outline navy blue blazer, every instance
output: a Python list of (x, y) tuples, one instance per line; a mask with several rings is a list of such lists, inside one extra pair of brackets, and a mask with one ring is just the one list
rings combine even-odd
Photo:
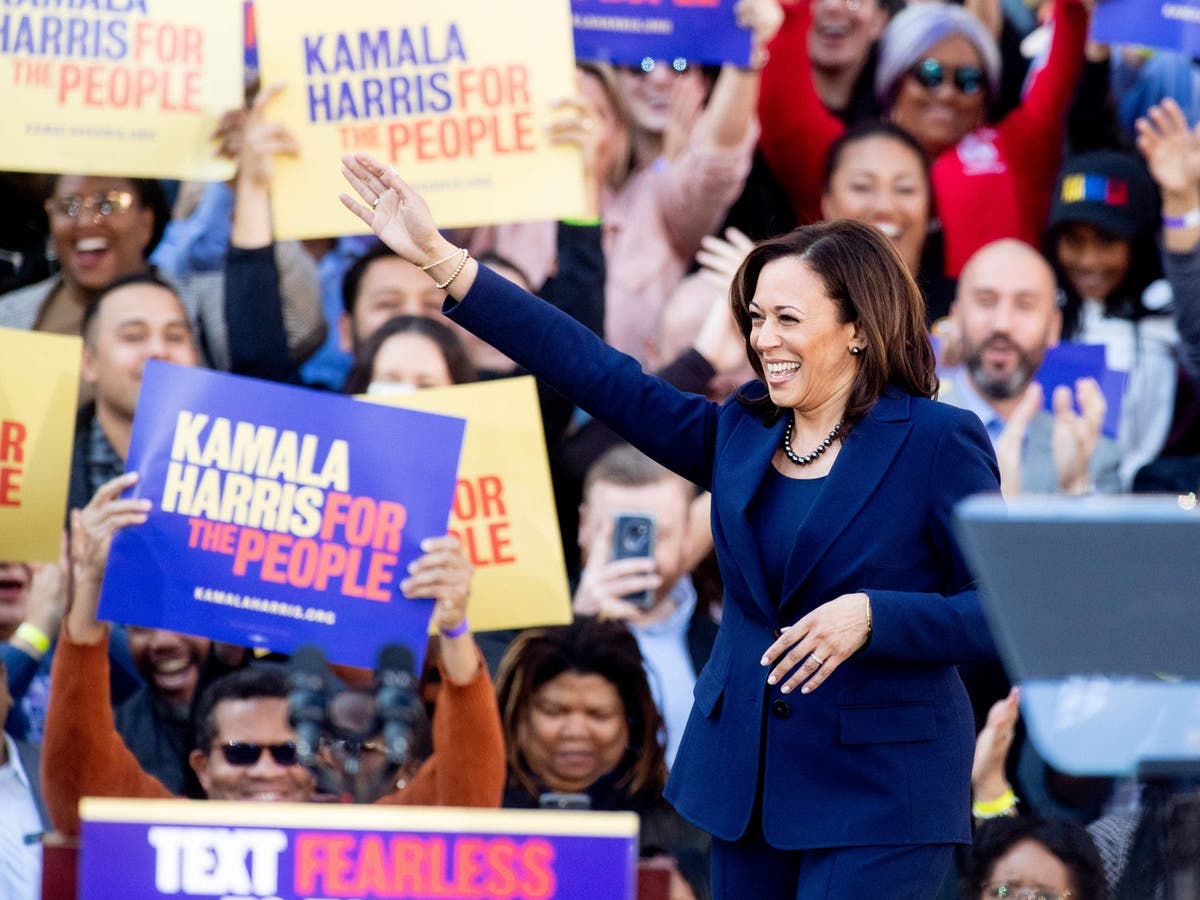
[[(969, 842), (969, 777), (974, 745), (973, 715), (955, 665), (995, 661), (995, 651), (971, 575), (952, 534), (952, 507), (968, 494), (999, 491), (999, 476), (990, 440), (974, 413), (890, 389), (847, 437), (816, 502), (806, 517), (774, 538), (790, 546), (781, 598), (769, 595), (747, 509), (781, 443), (786, 416), (769, 425), (734, 399), (718, 404), (674, 389), (564, 316), (484, 268), (464, 300), (446, 305), (448, 315), (573, 399), (655, 460), (711, 492), (713, 537), (726, 592), (723, 618), (710, 660), (697, 679), (693, 709), (668, 784), (667, 797), (686, 818), (721, 839), (738, 840), (750, 821), (761, 775), (762, 831), (777, 849)], [(768, 684), (759, 658), (784, 626), (831, 599), (859, 590), (871, 597), (873, 632), (869, 643), (810, 695), (784, 694)], [(761, 396), (766, 387), (755, 381), (746, 390)]]

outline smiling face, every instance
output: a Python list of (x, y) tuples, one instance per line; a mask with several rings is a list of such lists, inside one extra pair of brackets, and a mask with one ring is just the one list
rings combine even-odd
[(917, 273), (930, 219), (930, 195), (923, 162), (910, 147), (892, 138), (876, 135), (846, 144), (841, 152), (821, 204), (825, 219), (848, 218), (874, 225), (891, 241), (913, 274)]
[(156, 693), (173, 706), (186, 708), (192, 701), (198, 684), (200, 668), (211, 647), (211, 640), (164, 630), (127, 625), (129, 648), (137, 670)]
[(563, 792), (582, 792), (603, 775), (613, 770), (621, 761), (629, 742), (629, 733), (623, 704), (615, 686), (601, 675), (566, 671), (547, 682), (533, 695), (529, 710), (518, 728), (518, 739), (524, 757), (535, 777), (549, 790)]
[(1015, 241), (999, 241), (978, 251), (964, 267), (951, 313), (961, 333), (963, 357), (973, 385), (985, 396), (997, 400), (1013, 399), (1023, 391), (1040, 365), (1046, 351), (1058, 342), (1061, 329), (1061, 315), (1057, 307), (1053, 272), (1036, 251)]
[(1074, 897), (1077, 891), (1071, 872), (1062, 861), (1039, 842), (1032, 840), (1025, 840), (1017, 843), (994, 864), (985, 885), (984, 896), (993, 896), (987, 891), (1003, 884), (1008, 886), (1010, 896), (1020, 896), (1021, 889), (1031, 889), (1038, 894), (1064, 896), (1069, 893)]
[(0, 641), (8, 641), (24, 619), (29, 588), (32, 578), (32, 571), (28, 563), (0, 562)]
[(1059, 264), (1075, 290), (1081, 298), (1104, 301), (1114, 294), (1128, 273), (1132, 261), (1130, 243), (1087, 224), (1073, 223), (1062, 228), (1055, 242), (1055, 250)]
[(841, 322), (837, 303), (827, 295), (824, 283), (804, 262), (795, 257), (781, 257), (763, 265), (749, 308), (751, 349), (758, 355), (772, 402), (778, 407), (810, 412), (846, 403), (859, 367), (855, 357), (849, 347), (862, 345), (855, 323)]
[[(87, 291), (97, 291), (117, 279), (146, 269), (144, 252), (153, 234), (153, 212), (142, 206), (132, 183), (128, 179), (91, 176), (65, 175), (59, 178), (47, 207), (52, 241), (65, 278)], [(114, 205), (108, 215), (101, 215), (101, 205), (93, 202), (96, 197), (109, 194), (130, 196), (133, 202), (128, 208), (117, 209)], [(75, 216), (68, 215), (61, 207), (72, 198), (81, 198), (86, 201)]]
[(903, 75), (891, 111), (892, 120), (911, 134), (931, 158), (955, 145), (970, 132), (982, 125), (986, 104), (986, 90), (981, 88), (972, 92), (963, 91), (955, 85), (953, 74), (958, 67), (983, 68), (982, 57), (971, 42), (963, 35), (953, 34), (934, 44), (922, 58), (937, 60), (943, 71), (942, 81), (937, 87), (926, 87), (910, 73)]
[(255, 763), (247, 766), (233, 765), (226, 759), (221, 747), (228, 742), (247, 742), (267, 746), (296, 740), (296, 732), (288, 724), (288, 705), (285, 697), (256, 697), (248, 699), (229, 699), (220, 701), (213, 710), (216, 727), (212, 748), (207, 754), (200, 749), (192, 751), (190, 762), (209, 799), (221, 800), (306, 802), (311, 796), (314, 786), (312, 774), (300, 765), (282, 766), (276, 762), (270, 752), (264, 749)]
[(132, 419), (140, 389), (144, 367), (148, 360), (157, 359), (187, 366), (198, 365), (198, 356), (186, 314), (178, 298), (169, 290), (157, 285), (134, 283), (105, 294), (86, 335), (81, 369), (83, 380), (95, 387), (97, 403), (123, 418)]
[(814, 68), (833, 72), (862, 65), (865, 61), (872, 45), (880, 37), (887, 22), (886, 12), (876, 0), (816, 0), (811, 4), (812, 22), (808, 35), (808, 47), (810, 59)]

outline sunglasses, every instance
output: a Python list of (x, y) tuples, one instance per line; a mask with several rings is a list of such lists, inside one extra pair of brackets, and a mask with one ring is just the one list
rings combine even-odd
[[(639, 75), (652, 73), (661, 64), (652, 57), (644, 57), (639, 64), (620, 66), (626, 71)], [(664, 66), (669, 64), (672, 71), (677, 74), (681, 74), (689, 69), (689, 63), (684, 57), (676, 57), (669, 62), (665, 61), (661, 62)]]
[(295, 742), (289, 742), (267, 745), (250, 742), (232, 741), (219, 746), (228, 764), (241, 767), (256, 765), (265, 749), (279, 766), (289, 767), (298, 764), (297, 746)]
[(106, 217), (125, 211), (133, 206), (135, 199), (131, 192), (114, 190), (87, 197), (78, 195), (50, 199), (47, 203), (48, 211), (72, 218), (77, 218), (87, 211)]
[(916, 64), (909, 70), (909, 74), (922, 86), (931, 90), (940, 86), (949, 74), (955, 88), (963, 94), (972, 95), (980, 92), (985, 84), (985, 74), (982, 68), (978, 66), (947, 67), (934, 58), (927, 58)]

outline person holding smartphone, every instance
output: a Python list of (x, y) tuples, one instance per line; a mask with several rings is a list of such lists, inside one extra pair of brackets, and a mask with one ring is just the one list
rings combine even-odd
[(807, 226), (756, 246), (741, 265), (731, 292), (731, 307), (757, 377), (721, 405), (671, 387), (585, 329), (470, 259), (440, 234), (423, 199), (392, 170), (366, 154), (343, 157), (343, 173), (359, 198), (342, 201), (397, 253), (422, 267), (448, 295), (447, 315), (538, 375), (661, 464), (712, 493), (712, 532), (725, 590), (722, 620), (711, 658), (695, 683), (695, 703), (664, 794), (685, 818), (712, 834), (713, 893), (716, 898), (928, 898), (937, 894), (957, 845), (970, 842), (970, 783), (975, 721), (957, 666), (997, 659), (974, 581), (954, 537), (953, 508), (968, 495), (999, 490), (998, 466), (987, 433), (976, 415), (936, 401), (937, 380), (920, 291), (891, 243), (873, 226), (845, 220)]
[(706, 604), (701, 603), (689, 573), (697, 556), (706, 553), (713, 546), (707, 521), (690, 522), (695, 490), (691, 484), (627, 444), (620, 444), (605, 453), (587, 470), (578, 536), (583, 566), (572, 603), (575, 614), (623, 621), (636, 638), (643, 657), (652, 693), (666, 725), (666, 762), (672, 766), (691, 708), (696, 678), (711, 651), (717, 627)]

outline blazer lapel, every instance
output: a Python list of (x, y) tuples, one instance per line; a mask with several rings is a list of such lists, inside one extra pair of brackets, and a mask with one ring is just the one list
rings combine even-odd
[[(748, 508), (766, 475), (775, 451), (781, 444), (786, 418), (782, 415), (772, 426), (764, 426), (756, 416), (747, 413), (735, 427), (721, 453), (721, 478), (714, 482), (713, 498), (718, 512), (716, 522), (730, 551), (730, 556), (737, 564), (732, 571), (722, 571), (722, 577), (728, 580), (740, 576), (748, 593), (762, 610), (768, 621), (776, 621), (777, 605), (775, 599), (770, 596), (762, 569), (761, 554), (747, 515)], [(719, 541), (723, 538), (713, 535)]]
[(854, 428), (845, 441), (814, 507), (801, 523), (784, 574), (782, 607), (789, 606), (817, 563), (857, 515), (883, 479), (911, 429), (908, 395), (890, 390)]

